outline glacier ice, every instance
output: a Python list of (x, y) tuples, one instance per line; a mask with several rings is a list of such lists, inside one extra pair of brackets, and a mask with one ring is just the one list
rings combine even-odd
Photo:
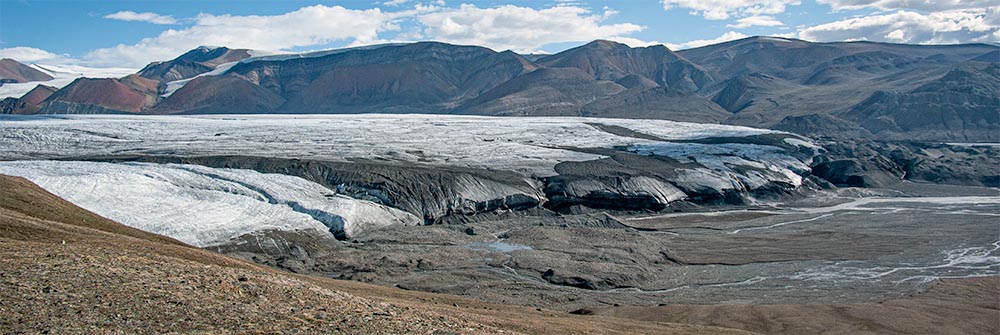
[[(122, 154), (195, 156), (202, 155), (245, 155), (252, 152), (255, 156), (341, 161), (356, 159), (409, 162), (430, 165), (495, 169), (518, 172), (528, 177), (555, 176), (554, 166), (560, 162), (593, 160), (605, 157), (577, 149), (584, 148), (634, 147), (636, 151), (667, 155), (672, 154), (696, 157), (705, 162), (716, 161), (735, 152), (746, 160), (765, 159), (770, 162), (766, 169), (785, 175), (794, 185), (794, 174), (806, 165), (776, 148), (750, 144), (721, 147), (694, 143), (665, 142), (718, 137), (736, 137), (766, 134), (779, 132), (745, 127), (652, 120), (636, 120), (569, 117), (532, 117), (514, 118), (467, 116), (366, 114), (362, 115), (217, 115), (183, 116), (66, 115), (48, 117), (0, 116), (0, 159), (43, 159)], [(660, 141), (616, 135), (602, 130), (592, 124), (601, 124), (621, 127), (664, 139)]]
[(370, 202), (337, 195), (321, 185), (296, 177), (235, 169), (217, 169), (194, 165), (137, 163), (114, 163), (63, 161), (14, 161), (0, 163), (0, 174), (25, 177), (49, 191), (81, 207), (131, 227), (171, 237), (198, 247), (224, 244), (244, 234), (271, 230), (332, 232), (349, 236), (371, 229), (389, 225), (416, 225), (422, 221), (411, 214)]

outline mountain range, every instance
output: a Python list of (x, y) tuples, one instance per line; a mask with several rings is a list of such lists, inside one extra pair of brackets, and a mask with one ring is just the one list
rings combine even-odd
[(56, 91), (42, 86), (20, 98), (9, 98), (0, 103), (0, 113), (32, 114), (95, 113), (169, 114), (248, 113), (421, 113), (520, 116), (578, 116), (653, 119), (729, 124), (778, 129), (810, 136), (960, 142), (998, 142), (1000, 133), (1000, 47), (987, 44), (938, 45), (912, 45), (863, 42), (818, 43), (773, 37), (754, 37), (675, 52), (662, 45), (634, 48), (615, 42), (599, 40), (552, 55), (521, 55), (508, 51), (498, 52), (482, 47), (429, 42), (381, 45), (298, 54), (254, 57), (252, 50), (200, 47), (169, 61), (152, 63), (135, 74), (121, 78), (79, 79)]

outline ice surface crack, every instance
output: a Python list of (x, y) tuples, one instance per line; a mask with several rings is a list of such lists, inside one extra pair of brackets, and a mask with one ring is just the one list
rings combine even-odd
[(346, 239), (345, 226), (345, 221), (343, 217), (317, 209), (308, 208), (296, 201), (284, 201), (277, 198), (272, 195), (266, 190), (251, 184), (206, 171), (200, 171), (194, 168), (182, 166), (177, 166), (178, 169), (190, 172), (202, 176), (235, 184), (246, 188), (258, 194), (270, 204), (283, 205), (287, 206), (293, 211), (307, 215), (329, 228), (330, 233), (336, 238), (341, 240)]

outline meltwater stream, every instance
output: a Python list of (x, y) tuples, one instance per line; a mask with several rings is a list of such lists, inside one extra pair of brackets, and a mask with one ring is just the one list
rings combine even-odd
[(964, 278), (1000, 275), (1000, 241), (996, 241), (989, 247), (969, 247), (942, 251), (942, 256), (940, 262), (921, 265), (897, 266), (865, 266), (865, 262), (855, 261), (845, 261), (803, 271), (789, 278), (808, 281), (858, 281), (887, 280), (894, 283), (902, 283), (911, 282), (928, 283), (936, 279), (951, 278)]
[[(904, 287), (921, 287), (938, 279), (982, 277), (1000, 275), (1000, 212), (1000, 196), (955, 196), (951, 197), (867, 197), (827, 207), (793, 209), (800, 212), (818, 216), (778, 223), (763, 227), (746, 228), (741, 231), (787, 227), (793, 224), (811, 224), (811, 227), (796, 227), (800, 229), (822, 229), (846, 222), (856, 231), (875, 234), (928, 237), (928, 242), (910, 244), (899, 254), (860, 259), (829, 261), (799, 270), (789, 275), (767, 276), (768, 281), (801, 288)], [(740, 233), (741, 229), (729, 233)]]
[[(733, 256), (728, 259), (740, 259), (740, 253), (763, 251), (796, 255), (783, 260), (726, 264), (682, 265), (669, 272), (674, 284), (655, 287), (611, 289), (606, 293), (649, 295), (678, 302), (729, 302), (738, 303), (833, 302), (878, 301), (922, 290), (937, 279), (1000, 276), (1000, 196), (956, 196), (926, 197), (864, 197), (817, 199), (834, 205), (813, 207), (779, 206), (766, 212), (771, 215), (743, 221), (726, 221), (719, 213), (671, 214), (642, 218), (648, 220), (696, 215), (702, 219), (719, 216), (720, 220), (700, 222), (697, 227), (680, 230), (679, 238), (703, 240), (702, 247), (687, 250), (696, 256), (703, 249), (720, 248)], [(790, 236), (809, 236), (818, 234), (829, 237), (803, 249), (784, 249), (781, 245)], [(775, 241), (755, 251), (745, 250), (746, 241)]]

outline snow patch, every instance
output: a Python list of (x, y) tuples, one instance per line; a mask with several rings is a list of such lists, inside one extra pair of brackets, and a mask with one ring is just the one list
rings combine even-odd
[(168, 82), (164, 93), (160, 97), (166, 98), (170, 96), (188, 83), (196, 78), (207, 76), (217, 76), (225, 73), (239, 62), (232, 62), (224, 63), (219, 65), (211, 71), (197, 75), (193, 77), (175, 81)]
[(790, 43), (794, 41), (787, 39), (778, 37), (774, 37), (766, 36), (764, 37), (759, 37), (759, 41), (763, 41), (777, 42)]
[(252, 54), (254, 57), (244, 59), (240, 62), (247, 63), (258, 61), (281, 61), (293, 59), (315, 58), (344, 53), (352, 51), (373, 50), (385, 47), (408, 45), (405, 43), (388, 43), (386, 44), (381, 44), (344, 48), (330, 49), (314, 51), (287, 53), (278, 53), (268, 54), (265, 52), (256, 52)]

